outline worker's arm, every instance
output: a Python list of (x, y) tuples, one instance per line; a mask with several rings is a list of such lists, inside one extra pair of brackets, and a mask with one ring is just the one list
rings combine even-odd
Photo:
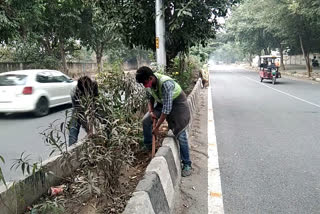
[(149, 113), (153, 112), (154, 108), (153, 110), (153, 107), (154, 106), (152, 100), (149, 100), (148, 105), (148, 109)]
[(163, 113), (161, 113), (161, 115), (158, 121), (157, 120), (156, 126), (153, 130), (153, 133), (157, 135), (159, 130), (159, 128), (164, 121), (166, 119), (167, 115)]
[(163, 102), (163, 106), (161, 115), (159, 119), (156, 124), (156, 126), (153, 130), (154, 135), (155, 134), (159, 134), (158, 133), (159, 128), (166, 118), (170, 113), (172, 109), (173, 99), (173, 91), (175, 86), (173, 81), (166, 81), (162, 86)]
[(157, 119), (157, 117), (154, 113), (154, 98), (150, 97), (148, 104), (148, 111), (151, 116), (153, 119)]

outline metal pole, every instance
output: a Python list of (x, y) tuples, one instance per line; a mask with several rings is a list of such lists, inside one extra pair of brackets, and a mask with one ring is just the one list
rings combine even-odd
[(159, 66), (163, 68), (166, 66), (166, 59), (165, 40), (165, 21), (163, 5), (163, 0), (156, 0), (156, 24), (155, 22), (156, 28), (156, 53), (158, 67)]

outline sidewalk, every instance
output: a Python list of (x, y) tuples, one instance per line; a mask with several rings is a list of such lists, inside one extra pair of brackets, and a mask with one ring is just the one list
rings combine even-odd
[[(306, 65), (285, 65), (286, 71), (291, 72), (303, 73), (307, 73)], [(318, 67), (316, 68), (312, 68), (313, 70), (313, 72), (318, 73), (320, 73), (320, 68)]]
[(207, 214), (208, 212), (208, 135), (207, 131), (208, 121), (208, 89), (201, 89), (199, 110), (196, 114), (192, 122), (192, 130), (189, 134), (190, 152), (192, 163), (193, 170), (191, 176), (184, 178), (182, 178), (180, 191), (179, 198), (176, 199), (175, 209), (174, 214)]

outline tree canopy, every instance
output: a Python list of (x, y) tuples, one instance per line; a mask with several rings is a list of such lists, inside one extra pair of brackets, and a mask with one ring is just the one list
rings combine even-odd
[[(180, 0), (174, 1), (164, 0), (165, 8), (164, 12), (166, 27), (166, 40), (167, 60), (169, 61), (175, 57), (178, 53), (183, 52), (187, 53), (190, 48), (199, 44), (206, 45), (207, 41), (215, 37), (216, 31), (219, 26), (217, 19), (226, 15), (229, 7), (238, 1), (232, 0), (207, 1), (189, 0), (191, 1)], [(112, 16), (120, 15), (120, 19), (118, 19), (122, 26), (121, 31), (127, 45), (135, 45), (145, 47), (145, 48), (155, 50), (155, 1), (145, 0), (140, 1), (134, 0), (120, 1), (117, 7), (111, 7), (109, 2), (101, 1), (102, 6), (105, 11), (112, 11), (107, 13)]]
[[(140, 47), (149, 50), (155, 50), (155, 1), (147, 0), (107, 0), (2, 0), (0, 4), (0, 41), (6, 48), (11, 47), (13, 51), (20, 50), (19, 54), (15, 53), (13, 58), (18, 58), (22, 61), (31, 61), (38, 59), (43, 61), (55, 59), (61, 62), (62, 66), (66, 70), (66, 60), (83, 47), (91, 49), (96, 53), (98, 64), (100, 64), (102, 56), (110, 49), (124, 45), (131, 48)], [(167, 59), (171, 60), (180, 53), (188, 53), (191, 47), (199, 45), (205, 46), (209, 40), (214, 38), (219, 27), (218, 18), (226, 15), (229, 8), (238, 0), (209, 0), (205, 1), (191, 0), (187, 1), (183, 0), (164, 0), (165, 7), (164, 11), (166, 27), (166, 37)]]
[(311, 0), (285, 0), (281, 1), (275, 0), (266, 0), (262, 1), (256, 0), (243, 0), (241, 4), (234, 7), (230, 17), (227, 21), (226, 26), (227, 37), (232, 41), (239, 42), (243, 51), (248, 55), (259, 54), (269, 54), (271, 49), (279, 49), (283, 63), (283, 50), (288, 50), (289, 54), (303, 54), (306, 61), (306, 65), (310, 75), (311, 70), (309, 53), (320, 51), (320, 21), (319, 10), (320, 2)]

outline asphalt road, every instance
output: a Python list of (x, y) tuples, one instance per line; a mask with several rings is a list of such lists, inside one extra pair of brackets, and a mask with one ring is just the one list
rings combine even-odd
[(320, 84), (307, 81), (281, 78), (275, 86), (267, 81), (260, 83), (258, 73), (229, 67), (216, 66), (211, 74), (211, 80), (213, 104), (220, 166), (225, 214), (278, 213), (320, 213), (320, 97)]
[[(12, 114), (4, 116), (0, 116), (0, 153), (6, 160), (6, 165), (0, 164), (7, 181), (15, 181), (23, 177), (21, 169), (15, 170), (10, 170), (14, 159), (19, 158), (21, 153), (25, 152), (26, 155), (30, 155), (31, 162), (34, 161), (44, 160), (48, 158), (48, 156), (51, 151), (50, 147), (46, 146), (40, 132), (48, 128), (49, 124), (58, 119), (62, 120), (64, 119), (65, 111), (71, 107), (71, 105), (64, 105), (56, 108), (52, 108), (50, 114), (44, 117), (38, 118), (29, 113), (17, 114)], [(84, 131), (80, 131), (79, 138), (84, 137)]]

